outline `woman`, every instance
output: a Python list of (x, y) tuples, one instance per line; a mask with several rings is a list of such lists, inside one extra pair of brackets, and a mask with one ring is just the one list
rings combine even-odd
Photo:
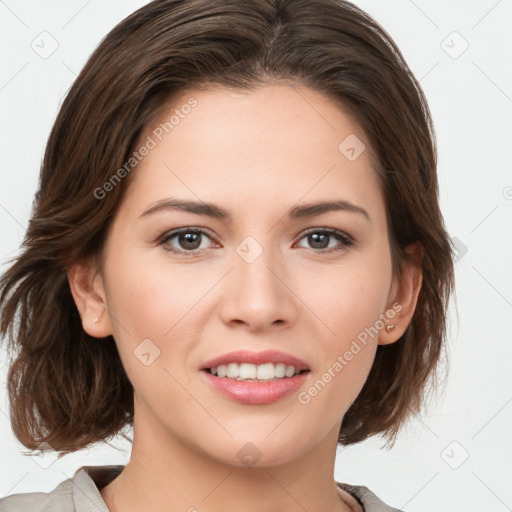
[(435, 140), (426, 99), (395, 44), (377, 23), (351, 3), (337, 0), (180, 0), (157, 0), (137, 11), (112, 30), (90, 58), (65, 99), (48, 141), (32, 216), (22, 251), (1, 279), (2, 331), (14, 356), (8, 376), (13, 431), (29, 450), (43, 445), (63, 455), (110, 438), (127, 425), (133, 425), (132, 453), (126, 466), (83, 467), (47, 495), (36, 493), (12, 495), (0, 500), (0, 510), (74, 511), (281, 510), (392, 511), (365, 486), (335, 482), (333, 474), (337, 444), (349, 445), (381, 433), (392, 444), (405, 420), (420, 409), (424, 392), (435, 372), (445, 337), (446, 309), (453, 283), (452, 251), (438, 204)]

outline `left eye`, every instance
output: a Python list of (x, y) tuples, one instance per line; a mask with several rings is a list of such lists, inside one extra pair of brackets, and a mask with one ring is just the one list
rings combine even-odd
[[(306, 238), (313, 248), (322, 250), (319, 252), (329, 252), (332, 250), (341, 250), (352, 245), (353, 245), (353, 240), (347, 235), (337, 230), (329, 229), (323, 229), (321, 230), (317, 229), (307, 232), (302, 239)], [(334, 239), (338, 241), (338, 243), (330, 246), (329, 243), (329, 239), (333, 240)]]
[[(200, 229), (185, 228), (178, 231), (171, 232), (163, 236), (160, 240), (160, 244), (163, 245), (165, 250), (169, 252), (178, 253), (188, 256), (192, 256), (203, 250), (208, 249), (207, 245), (203, 245), (204, 238), (213, 240), (204, 230)], [(314, 252), (328, 252), (336, 250), (342, 250), (354, 244), (354, 242), (351, 237), (342, 232), (332, 229), (314, 229), (304, 234), (300, 240), (306, 239), (313, 249), (319, 249)], [(179, 247), (174, 246), (171, 241), (176, 240)], [(333, 246), (330, 241), (337, 241)]]

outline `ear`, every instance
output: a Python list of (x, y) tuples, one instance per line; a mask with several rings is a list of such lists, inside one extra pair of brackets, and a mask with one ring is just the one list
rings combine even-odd
[[(413, 243), (404, 250), (409, 256), (410, 260), (404, 260), (402, 273), (394, 277), (390, 293), (388, 299), (389, 306), (385, 313), (386, 321), (386, 325), (379, 333), (378, 344), (383, 345), (390, 344), (398, 340), (404, 333), (411, 321), (416, 308), (417, 301), (422, 283), (422, 273), (423, 247), (418, 243)], [(395, 326), (389, 330), (386, 327), (388, 326)]]
[(74, 263), (67, 271), (67, 275), (72, 295), (82, 320), (83, 329), (91, 336), (99, 338), (107, 337), (113, 333), (106, 298), (103, 280), (101, 273), (97, 270), (97, 266), (91, 261)]

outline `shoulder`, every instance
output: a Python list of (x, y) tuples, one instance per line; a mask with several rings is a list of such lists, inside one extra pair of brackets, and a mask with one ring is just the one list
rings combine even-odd
[(121, 472), (123, 466), (81, 466), (75, 473), (73, 477), (63, 481), (50, 492), (37, 492), (13, 494), (0, 499), (0, 512), (109, 512), (98, 489), (105, 485)]
[(62, 482), (54, 489), (48, 493), (42, 492), (19, 493), (10, 495), (0, 499), (0, 512), (43, 512), (47, 511), (60, 512), (74, 512), (72, 480), (69, 479)]
[(373, 493), (370, 489), (365, 486), (336, 482), (337, 486), (352, 496), (362, 505), (364, 512), (404, 512), (396, 508), (390, 506), (385, 503)]

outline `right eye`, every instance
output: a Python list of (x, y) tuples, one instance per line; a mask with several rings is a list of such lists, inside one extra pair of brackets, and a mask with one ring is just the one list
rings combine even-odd
[(205, 237), (211, 240), (210, 236), (203, 230), (198, 228), (183, 228), (181, 229), (172, 231), (166, 233), (160, 237), (159, 242), (165, 250), (169, 252), (186, 256), (194, 256), (208, 248), (204, 246), (203, 242)]

